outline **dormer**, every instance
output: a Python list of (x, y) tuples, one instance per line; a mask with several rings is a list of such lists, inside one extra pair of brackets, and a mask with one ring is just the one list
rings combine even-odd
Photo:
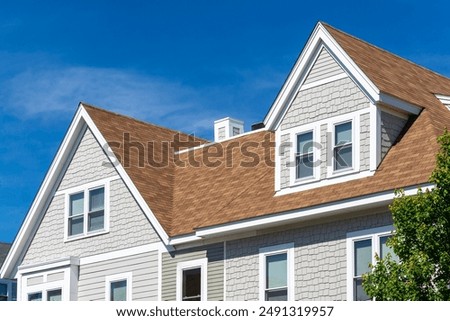
[(244, 122), (239, 120), (228, 117), (214, 121), (214, 140), (217, 142), (222, 141), (241, 134), (244, 133)]
[(407, 124), (410, 116), (419, 114), (421, 108), (382, 92), (359, 67), (332, 36), (328, 26), (319, 23), (316, 27), (265, 119), (265, 128), (276, 131), (276, 159), (275, 190), (279, 195), (333, 184), (374, 175), (380, 163), (397, 140)]

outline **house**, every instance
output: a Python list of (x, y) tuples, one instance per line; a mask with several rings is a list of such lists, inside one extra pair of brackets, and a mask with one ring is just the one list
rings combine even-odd
[[(16, 287), (16, 283), (14, 280), (6, 279), (0, 279), (0, 301), (15, 301), (16, 299), (17, 288)], [(0, 268), (5, 260), (11, 246), (11, 244), (7, 243), (0, 242)]]
[(353, 300), (367, 300), (361, 284), (361, 277), (376, 253), (384, 256), (389, 250), (385, 243), (393, 231), (392, 218), (387, 206), (392, 202), (395, 189), (403, 188), (408, 195), (416, 193), (418, 187), (432, 187), (428, 180), (435, 165), (435, 155), (439, 148), (436, 139), (450, 123), (450, 79), (444, 77), (336, 29), (324, 23), (318, 23), (265, 118), (249, 132), (243, 132), (243, 123), (230, 117), (215, 122), (215, 141), (211, 142), (80, 103), (69, 129), (32, 205), (1, 270), (1, 278), (17, 279), (19, 300)]

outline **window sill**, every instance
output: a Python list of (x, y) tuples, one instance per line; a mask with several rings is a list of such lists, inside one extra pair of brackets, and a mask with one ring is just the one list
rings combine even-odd
[(102, 229), (97, 231), (87, 233), (87, 234), (78, 235), (67, 237), (65, 238), (64, 242), (66, 243), (78, 240), (92, 237), (101, 235), (108, 234), (110, 230), (106, 230)]
[(336, 170), (331, 171), (331, 172), (328, 176), (327, 174), (327, 179), (331, 179), (337, 177), (338, 177), (355, 174), (359, 173), (359, 170), (358, 170), (354, 168), (346, 168), (348, 169), (343, 169), (335, 171)]

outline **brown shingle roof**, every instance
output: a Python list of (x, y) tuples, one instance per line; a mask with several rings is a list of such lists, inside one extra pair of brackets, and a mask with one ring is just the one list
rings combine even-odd
[[(169, 236), (188, 234), (199, 228), (288, 211), (415, 185), (426, 184), (435, 164), (435, 155), (438, 150), (436, 138), (450, 123), (450, 113), (433, 94), (437, 93), (450, 95), (450, 80), (326, 25), (327, 30), (381, 91), (425, 108), (400, 140), (392, 147), (373, 176), (281, 196), (274, 196), (274, 183), (273, 148), (268, 153), (263, 142), (274, 142), (274, 132), (260, 131), (177, 155), (171, 150), (169, 158), (176, 161), (164, 168), (155, 168), (147, 164), (143, 167), (132, 166), (138, 162), (136, 153), (132, 150), (130, 154), (131, 166), (125, 168), (127, 172)], [(123, 133), (128, 132), (133, 141), (146, 142), (150, 139), (159, 142), (173, 140), (174, 131), (141, 122), (92, 107), (87, 107), (88, 112), (108, 142), (122, 141)], [(216, 166), (207, 166), (204, 161), (207, 155), (220, 155), (209, 162), (220, 161)], [(124, 152), (118, 148), (112, 148), (124, 163)], [(247, 166), (256, 154), (261, 159), (252, 166)], [(183, 134), (183, 138), (195, 145), (192, 137)], [(235, 146), (245, 146), (247, 152), (243, 153)], [(162, 153), (161, 148), (155, 148), (156, 155)]]
[[(206, 140), (165, 128), (114, 113), (83, 103), (83, 105), (111, 148), (140, 193), (149, 206), (164, 229), (170, 231), (171, 225), (173, 198), (173, 182), (174, 164), (173, 159), (174, 151), (182, 144), (186, 147), (193, 147), (207, 142)], [(152, 166), (148, 160), (153, 154), (155, 163), (159, 163), (163, 160), (163, 166)], [(183, 143), (178, 144), (176, 137)]]

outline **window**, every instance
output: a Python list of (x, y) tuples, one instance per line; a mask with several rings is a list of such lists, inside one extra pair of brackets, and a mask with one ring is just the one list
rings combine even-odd
[(314, 175), (314, 163), (313, 140), (313, 132), (311, 131), (301, 134), (297, 135), (297, 141), (296, 164), (296, 179), (303, 179), (315, 176)]
[(17, 299), (17, 284), (15, 281), (11, 280), (5, 280), (5, 279), (0, 281), (0, 301), (16, 301)]
[(335, 125), (334, 138), (333, 158), (334, 160), (334, 170), (337, 171), (352, 168), (353, 166), (353, 157), (352, 134), (352, 121)]
[(282, 253), (280, 254), (270, 255), (266, 256), (266, 275), (265, 298), (266, 301), (287, 301), (287, 295), (288, 291), (287, 286), (287, 253)]
[(347, 241), (347, 253), (349, 261), (348, 262), (348, 278), (349, 282), (347, 287), (348, 295), (347, 299), (357, 301), (366, 301), (370, 299), (365, 292), (362, 285), (362, 275), (366, 273), (370, 272), (369, 264), (375, 264), (375, 254), (378, 254), (381, 258), (385, 258), (389, 253), (394, 260), (398, 260), (398, 258), (392, 250), (386, 243), (392, 234), (392, 226), (388, 226), (374, 229), (349, 233)]
[(182, 301), (201, 301), (201, 268), (194, 268), (192, 269), (184, 269), (182, 272)]
[(119, 281), (111, 282), (110, 289), (110, 301), (127, 301), (127, 294), (126, 296), (127, 288), (127, 280), (121, 280)]
[(62, 301), (62, 289), (54, 289), (56, 290), (51, 290), (47, 292), (47, 301)]
[(68, 208), (67, 231), (67, 236), (70, 237), (84, 236), (100, 232), (106, 231), (105, 208), (105, 186), (98, 187), (88, 188), (82, 191), (78, 191), (68, 195)]
[(28, 301), (42, 301), (42, 292), (38, 292), (34, 293), (28, 294)]
[(49, 290), (30, 293), (28, 293), (27, 300), (28, 301), (62, 301), (62, 290), (60, 287), (59, 289)]
[(177, 268), (177, 300), (182, 301), (207, 301), (207, 258), (200, 259), (186, 262), (182, 262), (178, 263)]
[(232, 129), (232, 136), (235, 136), (240, 134), (240, 128), (236, 127), (233, 126)]
[(0, 283), (0, 301), (7, 301), (8, 299), (8, 284)]
[(260, 256), (259, 260), (260, 266), (260, 300), (269, 301), (282, 301), (293, 300), (294, 296), (294, 276), (293, 243), (264, 248), (260, 249)]
[(365, 301), (370, 299), (364, 291), (362, 285), (362, 275), (370, 271), (369, 264), (372, 263), (372, 239), (354, 241), (354, 274), (353, 287), (354, 295), (353, 299), (357, 301)]
[(130, 271), (129, 273), (125, 273), (106, 277), (106, 288), (105, 299), (108, 301), (132, 301), (132, 274)]

